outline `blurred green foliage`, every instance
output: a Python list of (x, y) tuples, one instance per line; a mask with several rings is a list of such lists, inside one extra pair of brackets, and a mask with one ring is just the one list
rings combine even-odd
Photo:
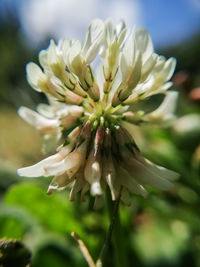
[[(40, 137), (36, 131), (17, 117), (16, 109), (19, 105), (34, 106), (39, 102), (44, 101), (43, 97), (30, 89), (25, 79), (25, 64), (32, 60), (36, 61), (37, 51), (30, 49), (24, 41), (19, 31), (18, 21), (8, 20), (0, 24), (0, 55), (1, 61), (0, 76), (0, 103), (1, 107), (0, 120), (1, 125), (0, 132), (0, 238), (21, 240), (30, 249), (32, 256), (31, 261), (33, 267), (87, 266), (76, 244), (70, 235), (72, 231), (77, 232), (87, 245), (92, 255), (96, 259), (104, 240), (106, 230), (109, 224), (106, 205), (99, 211), (92, 211), (92, 199), (80, 204), (79, 198), (74, 202), (68, 202), (68, 192), (57, 192), (50, 196), (45, 193), (49, 182), (49, 178), (31, 179), (22, 179), (16, 175), (16, 168), (34, 163), (43, 157), (40, 151), (41, 144)], [(196, 126), (190, 128), (185, 124), (177, 129), (178, 119), (173, 126), (163, 129), (156, 127), (144, 127), (137, 134), (140, 140), (140, 146), (144, 155), (156, 163), (174, 170), (180, 173), (181, 177), (175, 184), (175, 188), (167, 193), (149, 189), (151, 193), (147, 200), (133, 195), (133, 203), (131, 207), (120, 206), (120, 213), (122, 228), (122, 243), (125, 248), (128, 266), (160, 267), (167, 266), (181, 267), (188, 266), (193, 267), (200, 266), (200, 218), (199, 214), (200, 200), (200, 134), (198, 120)], [(160, 52), (168, 57), (173, 56), (178, 59), (177, 72), (174, 78), (174, 82), (180, 94), (177, 111), (179, 117), (189, 114), (200, 114), (199, 102), (192, 100), (188, 97), (189, 92), (200, 85), (200, 48), (199, 43), (200, 35), (196, 35), (193, 39), (175, 47)], [(111, 245), (107, 266), (112, 266), (113, 250)], [(190, 116), (188, 122), (191, 127)]]

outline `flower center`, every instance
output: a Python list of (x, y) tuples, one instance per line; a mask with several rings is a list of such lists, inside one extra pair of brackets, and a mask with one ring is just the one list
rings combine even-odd
[(102, 126), (106, 128), (113, 128), (115, 124), (116, 125), (119, 125), (121, 119), (123, 119), (123, 115), (121, 114), (115, 114), (116, 111), (120, 108), (121, 108), (121, 104), (116, 107), (112, 107), (112, 105), (109, 106), (104, 109), (101, 103), (97, 103), (97, 108), (94, 113), (92, 113), (89, 119), (90, 124), (91, 123), (93, 131), (94, 130), (96, 130), (98, 126)]

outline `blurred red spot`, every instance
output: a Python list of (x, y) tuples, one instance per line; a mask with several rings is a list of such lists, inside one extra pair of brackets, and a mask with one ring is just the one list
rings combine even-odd
[(151, 213), (147, 212), (142, 212), (138, 214), (137, 215), (134, 220), (134, 223), (137, 225), (145, 224), (151, 222), (153, 219), (153, 217)]
[(176, 73), (173, 78), (172, 80), (173, 80), (175, 86), (180, 86), (188, 82), (189, 78), (189, 74), (183, 71), (179, 71), (181, 72)]
[(193, 89), (189, 94), (189, 98), (192, 100), (196, 101), (200, 101), (200, 87)]

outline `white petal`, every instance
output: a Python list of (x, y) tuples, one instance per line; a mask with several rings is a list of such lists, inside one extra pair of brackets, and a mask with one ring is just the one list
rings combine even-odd
[(149, 118), (152, 119), (160, 118), (162, 120), (166, 120), (172, 118), (173, 114), (175, 111), (176, 106), (178, 97), (178, 92), (174, 91), (169, 91), (160, 106), (155, 110), (149, 114), (148, 115)]
[(80, 167), (81, 163), (81, 157), (80, 153), (75, 152), (71, 152), (66, 158), (59, 162), (48, 166), (45, 169), (46, 172), (49, 176), (54, 175), (60, 175), (66, 172), (67, 173), (69, 177), (71, 177), (77, 172)]
[(101, 184), (100, 186), (101, 173), (101, 169), (100, 160), (94, 157), (94, 151), (93, 149), (90, 153), (88, 158), (86, 162), (84, 173), (85, 180), (90, 184), (91, 184), (91, 193), (94, 195), (101, 195), (102, 193)]
[[(57, 175), (55, 174), (50, 174), (45, 170), (52, 167), (50, 166), (53, 166), (59, 163), (60, 161), (62, 164), (63, 158), (64, 158), (70, 153), (73, 147), (73, 141), (75, 140), (69, 140), (71, 141), (70, 144), (65, 146), (60, 149), (59, 148), (59, 152), (43, 160), (32, 166), (26, 167), (18, 170), (18, 174), (21, 176), (33, 177), (46, 176)], [(75, 132), (76, 135), (75, 129), (74, 131), (72, 131)], [(73, 134), (72, 132), (71, 135)]]
[(77, 41), (74, 41), (71, 47), (70, 52), (68, 56), (69, 56), (69, 63), (72, 64), (75, 59), (79, 54), (80, 56), (81, 48), (81, 44), (79, 40), (75, 40)]
[(149, 168), (155, 173), (159, 176), (163, 178), (168, 180), (173, 181), (178, 179), (180, 175), (177, 173), (171, 170), (165, 168), (161, 166), (155, 164), (148, 160), (144, 158), (143, 158), (145, 165)]
[(51, 131), (51, 129), (58, 127), (58, 121), (55, 119), (49, 119), (45, 118), (39, 114), (35, 112), (28, 108), (24, 107), (20, 107), (18, 111), (18, 113), (26, 122), (35, 127), (39, 130), (48, 132), (48, 130)]
[(158, 73), (161, 72), (164, 67), (166, 60), (167, 59), (163, 56), (161, 56), (157, 55), (156, 63), (154, 67), (153, 72), (155, 72), (156, 75)]
[(149, 57), (143, 65), (142, 68), (141, 80), (139, 81), (141, 82), (145, 80), (146, 80), (146, 79), (152, 70), (155, 64), (156, 64), (157, 56), (158, 55), (154, 54), (153, 55)]
[(98, 19), (96, 19), (90, 24), (88, 30), (85, 42), (82, 49), (82, 55), (85, 60), (86, 63), (88, 64), (92, 62), (96, 56), (98, 52), (100, 44), (102, 40), (103, 34), (104, 25), (102, 21)]
[(166, 179), (162, 177), (162, 172), (158, 173), (148, 166), (140, 161), (132, 157), (132, 158), (129, 159), (129, 161), (125, 162), (125, 166), (126, 168), (130, 173), (140, 184), (145, 185), (149, 185), (158, 189), (160, 189), (167, 190), (172, 188), (173, 186), (173, 184)]
[(111, 90), (110, 91), (108, 97), (108, 103), (111, 103), (112, 101), (112, 97), (113, 99), (114, 95), (122, 82), (123, 78), (122, 80), (122, 73), (119, 71), (118, 71), (114, 79)]
[(176, 65), (176, 60), (175, 58), (171, 58), (167, 60), (164, 66), (163, 72), (164, 78), (165, 76), (165, 81), (166, 81), (170, 80), (174, 72)]
[(128, 189), (130, 192), (141, 195), (145, 197), (147, 196), (147, 192), (144, 187), (137, 182), (134, 178), (130, 176), (128, 172), (124, 169), (120, 167), (119, 169), (118, 167), (118, 172), (119, 176), (118, 180), (119, 179), (121, 183), (121, 185)]
[(62, 51), (63, 49), (63, 59), (65, 64), (68, 64), (69, 63), (68, 60), (69, 51), (71, 47), (72, 43), (72, 41), (68, 39), (67, 39), (65, 40), (64, 41), (63, 46)]
[(65, 40), (61, 39), (58, 41), (57, 47), (57, 51), (60, 53), (61, 53), (65, 42)]
[(135, 34), (135, 36), (137, 47), (141, 53), (142, 54), (143, 62), (144, 62), (152, 55), (153, 51), (153, 46), (151, 38), (149, 34), (146, 29), (142, 28), (138, 28), (140, 29), (136, 29)]
[(134, 64), (136, 64), (130, 68), (127, 79), (124, 81), (122, 81), (122, 83), (125, 82), (127, 83), (127, 87), (126, 85), (125, 89), (120, 92), (119, 97), (120, 100), (124, 100), (129, 97), (132, 92), (132, 90), (136, 87), (138, 82), (139, 82), (141, 76), (141, 72), (142, 62), (141, 55), (142, 54), (138, 53), (136, 59)]
[(104, 77), (102, 65), (100, 63), (95, 70), (95, 75), (94, 75), (96, 79), (98, 85), (100, 89), (100, 97), (102, 100), (103, 94), (103, 89), (102, 91), (104, 81)]
[[(84, 176), (86, 180), (87, 181), (91, 184), (94, 184), (94, 188), (98, 188), (101, 177), (101, 172), (100, 163), (93, 158), (93, 154), (91, 157), (90, 155), (86, 163), (84, 172)], [(94, 183), (96, 182), (97, 184)]]
[(47, 78), (45, 76), (44, 74), (38, 65), (32, 62), (31, 62), (26, 65), (26, 69), (27, 79), (29, 83), (35, 90), (40, 92), (41, 91), (39, 87), (38, 88), (38, 84), (39, 80), (43, 80)]
[(116, 173), (114, 165), (111, 156), (112, 158), (111, 154), (109, 158), (103, 158), (103, 170), (102, 177), (107, 183), (109, 187), (111, 192), (112, 200), (116, 200), (118, 196), (120, 189), (120, 184), (119, 184), (117, 179), (116, 178)]
[(43, 68), (43, 69), (47, 70), (45, 69), (49, 69), (48, 60), (48, 50), (41, 50), (39, 54), (39, 60), (40, 64)]
[(147, 92), (148, 93), (143, 96), (145, 97), (152, 96), (158, 94), (165, 94), (168, 89), (173, 85), (173, 82), (166, 82), (168, 83), (164, 83), (162, 86), (155, 90)]
[(126, 81), (128, 75), (130, 71), (130, 66), (127, 61), (126, 57), (124, 53), (122, 53), (120, 57), (119, 69), (121, 74), (122, 80), (125, 81)]
[[(65, 149), (66, 149), (68, 153), (68, 146), (62, 148), (62, 150), (58, 152), (64, 157), (66, 156), (67, 157), (58, 163), (52, 164), (52, 165), (45, 168), (46, 172), (50, 175), (60, 175), (64, 173), (65, 172), (67, 173), (69, 177), (71, 177), (80, 169), (81, 165), (83, 165), (85, 160), (86, 148), (87, 148), (88, 140), (86, 139), (79, 147), (72, 152), (66, 155), (65, 154)], [(64, 151), (64, 156), (62, 152), (62, 151)], [(83, 136), (86, 138), (87, 138), (87, 136)], [(71, 145), (70, 143), (69, 146)]]
[(70, 201), (74, 201), (75, 197), (76, 194), (83, 189), (83, 188), (86, 183), (86, 182), (83, 177), (83, 173), (79, 171), (79, 173), (74, 177), (75, 181), (72, 188), (70, 192)]
[(42, 103), (38, 105), (37, 108), (38, 113), (39, 113), (43, 116), (48, 118), (52, 118), (55, 117), (55, 113), (52, 106), (50, 105), (44, 104)]
[(43, 160), (32, 166), (27, 167), (19, 169), (18, 168), (18, 172), (17, 170), (18, 175), (26, 177), (36, 177), (45, 176), (49, 176), (45, 171), (44, 169), (48, 166), (56, 162), (57, 162), (62, 159), (60, 155), (59, 154), (55, 154), (55, 155), (49, 157)]
[(56, 50), (56, 46), (54, 40), (51, 40), (50, 43), (48, 50), (48, 62), (49, 64), (53, 64), (57, 62), (58, 60), (58, 58)]
[(102, 195), (102, 189), (99, 181), (94, 181), (91, 185), (91, 194), (94, 196), (98, 196)]
[(69, 184), (75, 179), (71, 178), (71, 179), (66, 175), (68, 174), (62, 174), (64, 175), (56, 176), (54, 177), (50, 184), (48, 188), (47, 194), (50, 194), (52, 190), (62, 190), (66, 188), (68, 184)]
[(133, 63), (135, 58), (136, 51), (135, 40), (134, 29), (129, 37), (129, 39), (127, 40), (123, 50), (123, 54), (125, 57), (125, 59), (129, 68), (132, 67), (133, 67)]
[(173, 84), (173, 82), (168, 82), (164, 84), (157, 90), (163, 91), (161, 92), (164, 92), (170, 88)]
[(127, 34), (128, 34), (128, 30), (124, 28), (120, 33), (118, 37), (118, 44), (120, 47), (121, 48), (122, 48), (125, 42)]
[(142, 62), (141, 58), (141, 54), (138, 54), (136, 58), (135, 64), (130, 80), (128, 86), (129, 84), (130, 89), (134, 89), (139, 81), (140, 80), (141, 72)]
[(122, 32), (123, 32), (126, 26), (125, 22), (122, 18), (119, 23), (118, 23), (116, 27), (116, 31), (118, 35)]
[(106, 41), (108, 46), (113, 42), (116, 35), (116, 32), (115, 27), (112, 20), (110, 19), (108, 19), (105, 23), (105, 35)]

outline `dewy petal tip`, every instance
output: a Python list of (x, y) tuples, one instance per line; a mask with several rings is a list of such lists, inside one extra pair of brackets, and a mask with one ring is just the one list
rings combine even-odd
[[(29, 177), (54, 176), (46, 194), (51, 194), (53, 190), (62, 190), (71, 185), (70, 200), (74, 200), (77, 193), (81, 193), (81, 200), (84, 201), (86, 192), (90, 191), (95, 198), (95, 208), (101, 206), (105, 189), (109, 187), (114, 202), (118, 197), (123, 187), (121, 200), (128, 205), (131, 203), (129, 193), (134, 193), (146, 197), (148, 193), (145, 187), (146, 185), (161, 189), (169, 190), (177, 178), (176, 173), (154, 164), (143, 157), (129, 132), (128, 125), (159, 123), (164, 123), (172, 118), (176, 105), (177, 93), (167, 91), (172, 84), (171, 80), (177, 61), (173, 58), (167, 59), (155, 54), (151, 38), (146, 29), (141, 28), (130, 31), (122, 21), (116, 26), (111, 19), (104, 22), (98, 19), (90, 23), (83, 45), (79, 40), (62, 39), (56, 44), (52, 39), (48, 48), (40, 52), (39, 59), (42, 68), (32, 62), (26, 65), (27, 80), (32, 88), (45, 93), (49, 101), (49, 105), (39, 105), (38, 113), (22, 106), (18, 111), (20, 117), (40, 131), (44, 140), (50, 140), (58, 147), (55, 154), (30, 167), (22, 168), (17, 171), (20, 176)], [(156, 94), (164, 93), (166, 97), (160, 107), (150, 113), (140, 110), (132, 112), (135, 104)], [(92, 63), (99, 54), (102, 62), (97, 66), (98, 72), (94, 71)], [(60, 140), (64, 140), (60, 147)]]

